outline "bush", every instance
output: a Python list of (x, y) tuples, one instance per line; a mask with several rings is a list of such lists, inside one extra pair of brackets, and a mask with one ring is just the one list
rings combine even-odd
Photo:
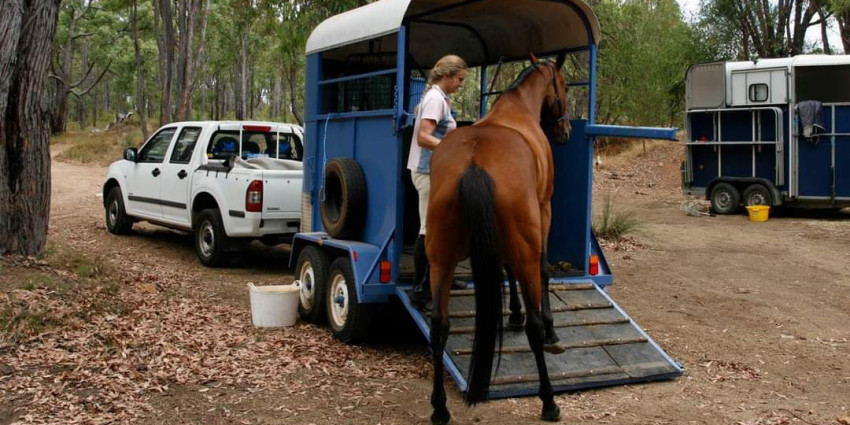
[(615, 211), (610, 194), (606, 194), (601, 215), (597, 215), (593, 220), (592, 229), (597, 236), (602, 238), (618, 240), (629, 234), (641, 228), (641, 224), (633, 211)]

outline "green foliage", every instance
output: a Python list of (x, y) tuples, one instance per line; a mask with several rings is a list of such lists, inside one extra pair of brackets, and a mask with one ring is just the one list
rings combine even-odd
[(705, 49), (699, 45), (693, 31), (684, 23), (676, 0), (603, 0), (598, 3), (595, 10), (599, 18), (603, 33), (599, 54), (598, 98), (599, 121), (609, 123), (652, 125), (673, 125), (681, 121), (684, 95), (684, 80), (686, 71), (691, 64), (702, 61)]
[(593, 218), (592, 229), (596, 235), (603, 238), (618, 240), (629, 234), (638, 230), (643, 226), (633, 211), (616, 211), (612, 203), (612, 199), (610, 193), (605, 196), (602, 213)]

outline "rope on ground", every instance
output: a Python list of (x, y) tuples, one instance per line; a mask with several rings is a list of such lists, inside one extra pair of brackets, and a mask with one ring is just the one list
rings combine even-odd
[(687, 200), (682, 202), (680, 209), (688, 215), (691, 216), (714, 216), (714, 214), (710, 213), (708, 206), (701, 202), (697, 200)]

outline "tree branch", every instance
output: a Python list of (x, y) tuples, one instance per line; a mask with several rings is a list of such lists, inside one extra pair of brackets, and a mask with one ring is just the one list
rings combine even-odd
[(72, 89), (68, 91), (78, 97), (84, 96), (90, 92), (93, 88), (97, 86), (107, 72), (108, 72), (111, 65), (111, 60), (98, 77), (95, 82), (82, 92)]

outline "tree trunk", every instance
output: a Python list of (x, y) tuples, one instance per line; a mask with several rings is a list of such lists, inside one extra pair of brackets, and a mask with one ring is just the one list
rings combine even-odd
[(162, 27), (157, 39), (160, 59), (160, 75), (162, 92), (160, 108), (160, 125), (164, 125), (172, 121), (172, 78), (174, 74), (174, 69), (175, 57), (174, 59), (175, 41), (173, 19), (173, 15), (171, 7), (171, 0), (153, 0), (156, 7), (158, 4), (159, 17)]
[(145, 92), (144, 65), (140, 50), (140, 46), (138, 37), (137, 18), (137, 0), (133, 0), (131, 6), (131, 28), (134, 46), (136, 69), (137, 67), (136, 90), (136, 110), (139, 116), (143, 140), (148, 140), (148, 132), (146, 120), (145, 105), (146, 105)]
[(823, 46), (823, 50), (825, 54), (832, 54), (832, 53), (828, 38), (828, 22), (827, 17), (821, 9), (818, 12), (821, 23), (821, 34)]
[(246, 28), (240, 32), (240, 49), (235, 73), (237, 78), (236, 85), (236, 120), (244, 120), (248, 111), (248, 52), (248, 29)]
[(272, 103), (271, 107), (272, 111), (272, 118), (275, 120), (280, 120), (281, 114), (281, 103), (282, 81), (281, 77), (279, 73), (274, 73), (273, 77)]
[(50, 208), (50, 163), (49, 146), (50, 124), (47, 82), (50, 60), (51, 44), (56, 26), (60, 0), (3, 0), (0, 4), (0, 76), (0, 137), (0, 254), (36, 255), (42, 251), (46, 242)]
[(838, 22), (841, 39), (845, 54), (850, 54), (850, 9), (836, 14), (836, 21)]
[(192, 44), (194, 36), (195, 18), (200, 12), (201, 0), (194, 0), (191, 13), (185, 26), (187, 33), (188, 39), (184, 41), (184, 47), (180, 53), (185, 56), (183, 63), (181, 90), (179, 98), (178, 115), (178, 120), (184, 120), (189, 116), (191, 99), (197, 74), (198, 68), (204, 56), (204, 52), (206, 31), (210, 9), (210, 0), (205, 1), (198, 43), (198, 53), (194, 55)]
[(97, 123), (99, 108), (99, 100), (97, 90), (96, 90), (91, 94), (92, 114), (92, 126), (95, 130), (97, 127)]
[(69, 19), (67, 34), (67, 39), (61, 53), (60, 59), (59, 78), (56, 82), (51, 111), (52, 116), (51, 123), (51, 133), (56, 134), (66, 131), (67, 113), (67, 95), (69, 88), (71, 76), (71, 62), (73, 57), (74, 45), (76, 38), (76, 22), (77, 20), (76, 9), (71, 9)]
[[(84, 94), (77, 97), (77, 117), (80, 128), (80, 130), (84, 130), (86, 127), (86, 103)], [(88, 42), (84, 40), (81, 50), (80, 54), (81, 64), (81, 69), (83, 73), (88, 69)]]
[(294, 117), (297, 121), (299, 125), (303, 126), (304, 122), (300, 107), (298, 98), (297, 79), (298, 72), (296, 62), (292, 59), (287, 66), (288, 69), (291, 106), (291, 110)]

